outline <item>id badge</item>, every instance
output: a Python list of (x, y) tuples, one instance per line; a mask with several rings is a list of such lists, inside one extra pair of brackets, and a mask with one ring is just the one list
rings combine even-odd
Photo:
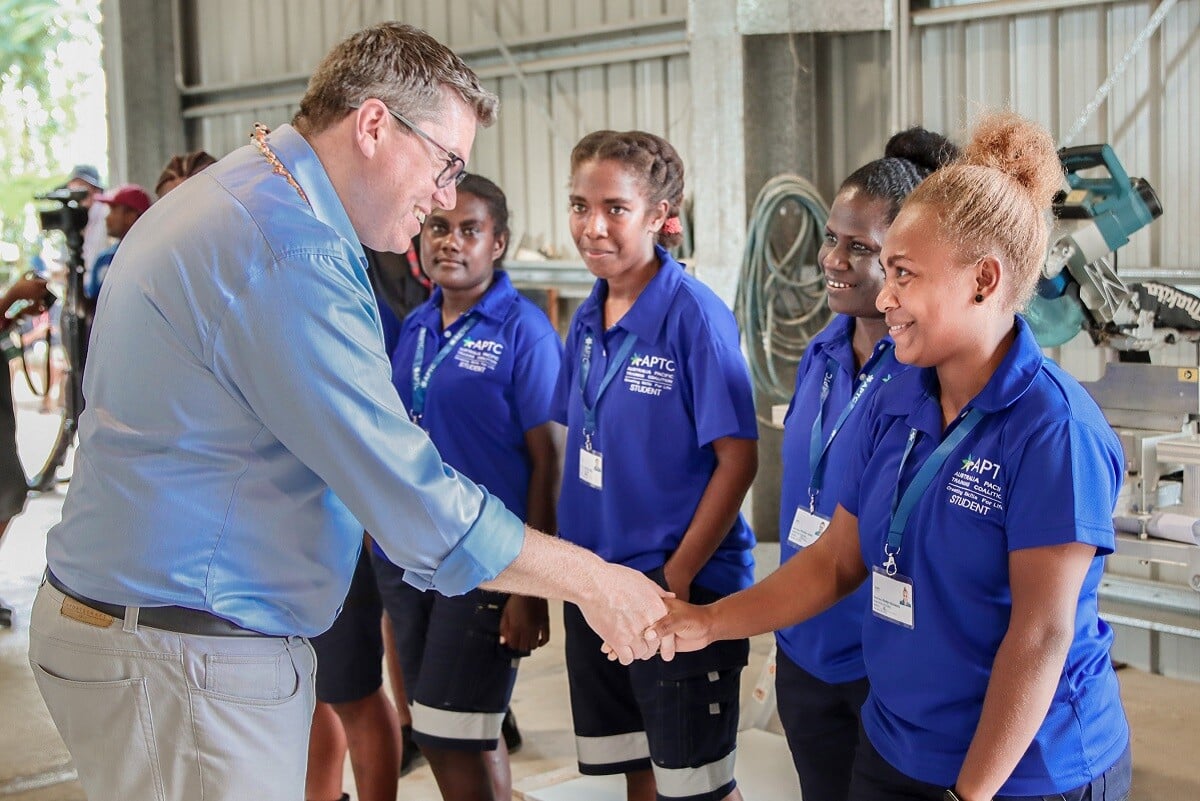
[(805, 548), (816, 542), (828, 525), (830, 521), (826, 518), (810, 512), (802, 506), (798, 506), (788, 535), (788, 542), (799, 548)]
[(910, 629), (914, 629), (914, 605), (915, 599), (912, 579), (900, 574), (890, 576), (881, 568), (877, 566), (872, 569), (872, 611), (875, 616)]
[(598, 490), (602, 490), (603, 460), (601, 453), (581, 448), (579, 458), (579, 479), (589, 486)]

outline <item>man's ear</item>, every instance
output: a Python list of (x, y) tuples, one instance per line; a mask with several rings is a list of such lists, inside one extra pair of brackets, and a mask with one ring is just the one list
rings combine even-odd
[(391, 117), (384, 102), (374, 98), (368, 98), (357, 109), (353, 109), (353, 134), (355, 142), (363, 156), (369, 159), (374, 157), (382, 139), (388, 135), (391, 122)]

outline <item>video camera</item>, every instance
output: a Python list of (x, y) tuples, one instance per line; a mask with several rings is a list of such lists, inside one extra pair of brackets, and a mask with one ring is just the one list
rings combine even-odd
[(54, 201), (60, 204), (57, 208), (39, 210), (39, 222), (43, 231), (82, 232), (88, 221), (88, 210), (81, 205), (87, 196), (86, 190), (73, 190), (62, 188), (36, 196), (35, 200)]

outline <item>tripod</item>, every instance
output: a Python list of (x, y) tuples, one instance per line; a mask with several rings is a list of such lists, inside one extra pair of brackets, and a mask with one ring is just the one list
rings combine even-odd
[(84, 407), (82, 381), (90, 323), (90, 316), (84, 304), (83, 283), (85, 267), (82, 254), (83, 246), (83, 226), (73, 225), (64, 228), (68, 253), (66, 289), (61, 316), (62, 343), (66, 362), (63, 383), (63, 415), (55, 441), (41, 469), (29, 482), (30, 491), (50, 492), (58, 483), (57, 472), (65, 462), (67, 451), (74, 442), (77, 431), (78, 418)]

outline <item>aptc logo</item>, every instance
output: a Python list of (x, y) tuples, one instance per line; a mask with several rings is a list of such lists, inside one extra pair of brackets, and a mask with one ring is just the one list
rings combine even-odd
[(500, 342), (489, 340), (477, 340), (470, 338), (466, 338), (463, 342), (461, 348), (484, 353), (491, 353), (497, 355), (501, 355), (504, 348), (504, 344)]
[(985, 458), (977, 458), (969, 454), (962, 462), (961, 471), (982, 476), (990, 476), (992, 480), (997, 480), (999, 471), (1001, 467), (1000, 463), (994, 462)]
[(666, 357), (658, 356), (634, 354), (630, 361), (630, 366), (651, 370), (663, 370), (667, 372), (675, 372), (675, 361)]

